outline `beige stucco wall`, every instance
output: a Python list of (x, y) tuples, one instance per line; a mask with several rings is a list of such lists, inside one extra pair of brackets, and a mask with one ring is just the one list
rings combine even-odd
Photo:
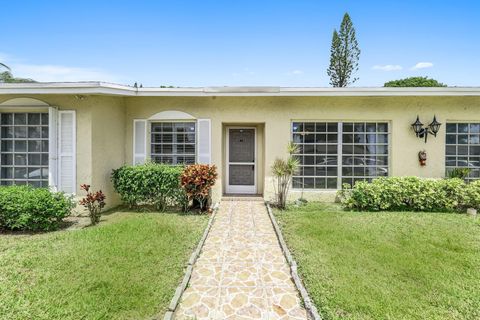
[(77, 195), (82, 196), (79, 185), (84, 183), (92, 185), (93, 190), (101, 189), (107, 194), (107, 208), (120, 204), (119, 200), (113, 189), (109, 179), (111, 169), (120, 167), (124, 162), (125, 149), (124, 144), (125, 139), (124, 120), (125, 112), (122, 97), (94, 96), (52, 95), (0, 95), (0, 103), (15, 98), (31, 98), (40, 100), (61, 110), (76, 110), (76, 154), (77, 168), (76, 173)]
[(126, 137), (125, 124), (125, 111), (124, 100), (120, 98), (108, 97), (97, 97), (91, 102), (96, 104), (92, 108), (92, 184), (95, 188), (103, 190), (106, 194), (108, 200), (108, 204), (113, 205), (120, 204), (120, 199), (114, 190), (110, 179), (112, 170), (120, 167), (125, 164), (125, 141)]
[[(146, 119), (158, 112), (168, 110), (176, 110), (188, 113), (197, 118), (210, 118), (212, 122), (212, 162), (218, 166), (219, 180), (214, 193), (217, 200), (223, 192), (224, 166), (224, 124), (261, 124), (264, 136), (261, 140), (263, 159), (259, 169), (265, 174), (263, 189), (265, 198), (271, 198), (273, 194), (273, 185), (271, 179), (270, 167), (276, 157), (286, 157), (286, 144), (291, 138), (291, 120), (350, 121), (389, 121), (391, 133), (390, 152), (390, 174), (397, 176), (414, 175), (424, 177), (443, 177), (445, 158), (445, 125), (443, 125), (437, 138), (430, 136), (427, 145), (420, 139), (416, 138), (410, 127), (417, 114), (424, 123), (428, 124), (436, 113), (439, 122), (456, 121), (480, 121), (480, 97), (474, 97), (201, 97), (135, 97), (126, 99), (126, 162), (132, 163), (132, 130), (133, 119)], [(311, 199), (334, 200), (335, 192), (324, 192), (306, 191), (304, 197)], [(421, 167), (418, 162), (417, 153), (425, 149), (428, 155), (427, 166)], [(291, 198), (299, 198), (299, 191), (291, 191)]]

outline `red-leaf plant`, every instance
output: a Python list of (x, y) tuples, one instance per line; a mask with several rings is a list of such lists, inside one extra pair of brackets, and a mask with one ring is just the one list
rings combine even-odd
[(215, 183), (217, 176), (216, 165), (211, 165), (198, 164), (186, 166), (182, 174), (181, 179), (181, 185), (185, 192), (189, 201), (194, 200), (198, 201), (200, 205), (200, 210), (202, 211), (206, 210), (208, 205), (208, 201), (210, 198), (210, 192), (212, 187)]
[(101, 190), (93, 192), (90, 191), (90, 185), (86, 184), (83, 184), (79, 187), (88, 194), (82, 199), (78, 202), (85, 207), (89, 211), (89, 215), (91, 220), (91, 224), (93, 225), (97, 224), (100, 220), (101, 211), (106, 204), (105, 202), (106, 196)]

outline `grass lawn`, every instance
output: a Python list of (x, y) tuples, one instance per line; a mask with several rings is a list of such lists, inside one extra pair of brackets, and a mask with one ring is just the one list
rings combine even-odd
[(401, 212), (389, 213), (343, 212), (337, 206), (312, 203), (302, 207), (275, 213), (288, 245), (299, 265), (299, 271), (312, 298), (325, 319), (480, 319), (480, 219), (457, 214), (433, 213), (413, 213)]
[(185, 265), (203, 233), (208, 217), (202, 216), (159, 213), (140, 213), (116, 212), (102, 218), (100, 225), (76, 231), (61, 231), (50, 233), (31, 235), (0, 235), (0, 316), (1, 320), (12, 319), (144, 319), (165, 311), (177, 285), (183, 276)]

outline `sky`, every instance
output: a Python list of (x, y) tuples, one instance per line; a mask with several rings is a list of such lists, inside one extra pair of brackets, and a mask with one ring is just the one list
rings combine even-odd
[(480, 1), (466, 0), (449, 1), (411, 0), (394, 1), (342, 0), (318, 1), (311, 0), (171, 1), (120, 0), (110, 1), (27, 1), (2, 1), (0, 15), (0, 61), (10, 66), (15, 76), (32, 78), (38, 81), (102, 81), (132, 85), (135, 81), (146, 86), (252, 86), (329, 87), (329, 79), (326, 72), (329, 62), (332, 31), (339, 26), (345, 12), (349, 13), (355, 26), (361, 54), (357, 76), (359, 80), (352, 85), (360, 87), (382, 86), (385, 81), (412, 76), (428, 76), (452, 86), (480, 86)]

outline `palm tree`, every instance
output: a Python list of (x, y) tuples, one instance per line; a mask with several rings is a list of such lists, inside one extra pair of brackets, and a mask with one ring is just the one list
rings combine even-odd
[(10, 67), (9, 67), (5, 64), (0, 62), (0, 68), (4, 68), (8, 71), (0, 72), (0, 83), (27, 83), (36, 82), (35, 80), (27, 78), (22, 78), (14, 77), (12, 73)]
[(5, 64), (0, 62), (0, 67), (2, 67), (8, 70), (8, 71), (12, 70)]

